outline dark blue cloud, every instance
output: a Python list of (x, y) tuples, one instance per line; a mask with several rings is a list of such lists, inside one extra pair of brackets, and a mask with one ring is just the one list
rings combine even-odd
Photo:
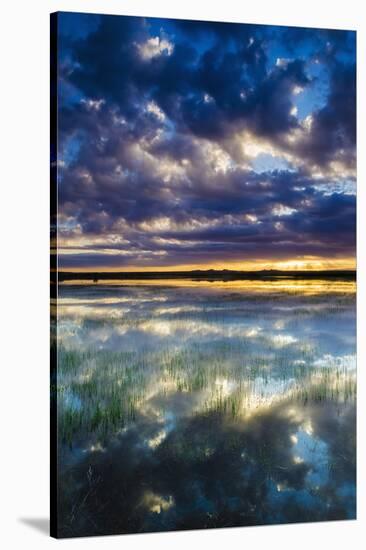
[[(69, 267), (96, 265), (164, 265), (205, 261), (248, 259), (252, 257), (330, 256), (353, 256), (355, 245), (355, 197), (345, 188), (354, 182), (356, 125), (355, 33), (340, 31), (123, 17), (63, 14), (60, 18), (59, 51), (59, 182), (60, 236), (75, 244), (65, 244), (75, 251), (62, 258), (62, 266)], [(242, 146), (246, 139), (260, 151), (255, 158), (249, 158)], [(80, 237), (88, 238), (89, 254), (78, 254), (77, 248), (86, 246)], [(298, 105), (309, 118), (305, 122), (296, 109)]]

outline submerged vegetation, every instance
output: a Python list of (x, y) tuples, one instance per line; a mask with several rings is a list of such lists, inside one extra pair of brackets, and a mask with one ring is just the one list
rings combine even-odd
[(60, 348), (58, 368), (60, 387), (62, 391), (59, 397), (59, 434), (63, 440), (72, 443), (73, 437), (85, 433), (100, 433), (105, 437), (135, 418), (143, 401), (151, 398), (152, 393), (171, 394), (182, 392), (198, 392), (202, 394), (201, 406), (194, 412), (213, 411), (229, 414), (235, 417), (244, 416), (253, 408), (280, 400), (294, 400), (303, 403), (328, 400), (345, 401), (356, 397), (356, 382), (355, 373), (349, 370), (348, 365), (339, 367), (335, 364), (320, 369), (313, 366), (315, 354), (314, 349), (304, 350), (300, 354), (301, 360), (295, 360), (290, 352), (286, 354), (274, 352), (262, 357), (250, 355), (245, 344), (234, 349), (218, 345), (212, 354), (196, 345), (193, 349), (176, 351), (168, 348), (157, 352), (116, 352), (91, 349), (83, 353)]
[[(84, 523), (96, 506), (105, 506), (102, 487), (109, 484), (107, 471), (103, 473), (103, 484), (93, 487), (88, 468), (101, 470), (104, 456), (110, 461), (121, 460), (121, 452), (131, 460), (127, 469), (154, 455), (154, 463), (185, 470), (190, 465), (205, 464), (208, 469), (220, 456), (219, 447), (241, 460), (249, 453), (248, 442), (262, 434), (260, 444), (255, 442), (252, 460), (257, 464), (256, 478), (266, 472), (277, 488), (276, 493), (293, 498), (299, 494), (300, 481), (294, 482), (292, 476), (318, 469), (319, 452), (325, 453), (325, 435), (316, 433), (314, 411), (331, 411), (335, 429), (347, 411), (353, 410), (356, 397), (354, 292), (337, 289), (335, 281), (330, 292), (319, 292), (310, 282), (307, 291), (286, 292), (270, 287), (265, 295), (243, 285), (233, 289), (203, 283), (195, 287), (162, 285), (90, 286), (61, 287), (59, 306), (57, 392), (59, 451), (64, 490), (61, 496), (65, 533), (77, 534), (92, 528)], [(179, 500), (177, 494), (157, 494), (154, 482), (133, 504), (130, 512), (110, 525), (108, 532), (124, 532), (175, 528), (178, 516), (174, 516)], [(232, 511), (230, 524), (254, 524), (280, 521), (248, 512), (245, 520)], [(303, 440), (302, 446), (291, 459), (291, 468), (275, 455), (279, 442), (290, 450)], [(228, 506), (236, 510), (239, 501), (228, 499), (216, 511), (216, 526), (223, 520)], [(314, 483), (310, 474), (302, 479), (303, 491), (318, 495), (320, 482)], [(337, 517), (342, 517), (344, 505), (352, 517), (354, 499), (337, 502)], [(144, 476), (144, 469), (139, 474), (116, 469), (117, 485), (126, 483), (126, 476)], [(267, 426), (275, 422), (278, 439), (268, 440)], [(85, 498), (85, 504), (71, 517), (67, 511), (72, 501), (74, 507)], [(82, 473), (84, 481), (79, 481), (76, 496), (72, 476)], [(298, 519), (318, 518), (300, 508)], [(206, 494), (205, 513), (210, 515), (213, 504)], [(154, 479), (163, 481), (166, 475), (158, 470)], [(212, 524), (206, 514), (199, 526)], [(214, 443), (217, 431), (222, 434), (223, 441)], [(323, 456), (322, 460), (329, 463), (340, 459)], [(193, 520), (186, 517), (184, 525), (193, 526)], [(190, 484), (192, 473), (182, 474)], [(315, 449), (306, 451), (311, 438)], [(143, 467), (152, 474), (150, 462)], [(279, 430), (287, 430), (283, 441)]]

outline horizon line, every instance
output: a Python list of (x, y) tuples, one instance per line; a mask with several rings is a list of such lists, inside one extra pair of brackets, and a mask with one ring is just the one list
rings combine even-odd
[(144, 275), (150, 273), (168, 274), (187, 273), (195, 273), (199, 272), (202, 273), (213, 272), (220, 273), (224, 272), (231, 273), (260, 273), (269, 272), (292, 273), (302, 273), (306, 272), (311, 273), (334, 272), (351, 272), (356, 273), (358, 268), (332, 268), (314, 269), (315, 268), (308, 269), (284, 269), (274, 268), (252, 269), (232, 269), (224, 268), (220, 269), (214, 268), (201, 269), (203, 268), (191, 269), (183, 269), (161, 270), (157, 269), (145, 270), (138, 270), (134, 269), (126, 270), (94, 270), (58, 269), (52, 271), (56, 271), (59, 273), (68, 273), (84, 275), (87, 274), (127, 274), (131, 273)]

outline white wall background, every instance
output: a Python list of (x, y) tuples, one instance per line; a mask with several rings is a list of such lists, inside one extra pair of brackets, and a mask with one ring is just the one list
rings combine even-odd
[[(366, 520), (365, 365), (366, 334), (365, 261), (365, 143), (366, 111), (365, 107), (366, 33), (362, 2), (355, 0), (340, 3), (334, 0), (272, 1), (208, 0), (176, 2), (160, 0), (45, 0), (35, 2), (15, 0), (2, 3), (0, 23), (0, 244), (0, 417), (1, 421), (0, 484), (0, 539), (3, 548), (47, 548), (57, 544), (69, 548), (100, 548), (104, 545), (136, 550), (145, 548), (164, 550), (174, 546), (177, 550), (202, 546), (212, 548), (255, 548), (278, 547), (282, 549), (357, 549), (364, 546)], [(220, 530), (56, 541), (47, 537), (47, 523), (49, 502), (48, 333), (48, 293), (49, 117), (49, 13), (56, 10), (82, 11), (137, 15), (354, 29), (358, 29), (358, 167), (358, 234), (359, 314), (358, 382), (359, 386), (358, 459), (358, 521)]]

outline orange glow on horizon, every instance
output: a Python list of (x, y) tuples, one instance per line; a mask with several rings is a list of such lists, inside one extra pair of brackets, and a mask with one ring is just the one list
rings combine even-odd
[(63, 268), (58, 270), (61, 271), (78, 273), (93, 272), (97, 273), (100, 272), (121, 272), (171, 272), (182, 271), (205, 270), (213, 269), (218, 270), (232, 270), (255, 271), (274, 269), (286, 271), (298, 271), (337, 270), (356, 270), (356, 260), (354, 257), (350, 258), (339, 258), (335, 259), (310, 256), (306, 257), (282, 260), (260, 260), (229, 262), (221, 262), (205, 264), (188, 264), (165, 266), (148, 266), (144, 267), (131, 265), (131, 266), (112, 267), (102, 266), (92, 266), (76, 268)]

